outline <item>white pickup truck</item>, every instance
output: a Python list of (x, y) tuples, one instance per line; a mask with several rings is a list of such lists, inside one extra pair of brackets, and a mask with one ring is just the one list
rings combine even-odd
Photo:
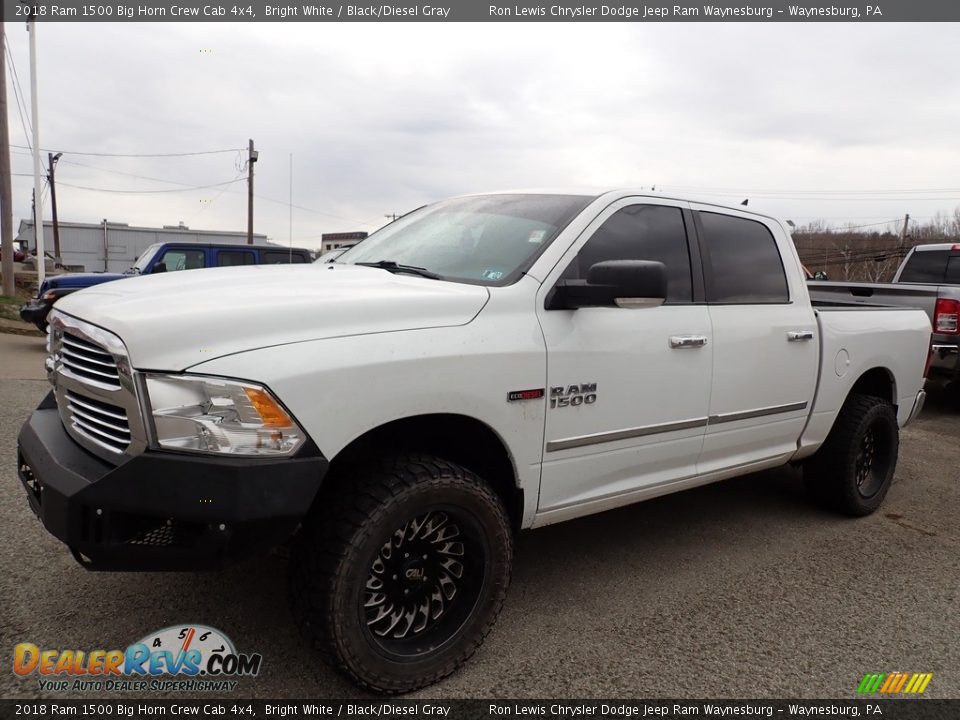
[(330, 264), (243, 267), (145, 277), (91, 287), (62, 299), (51, 316), (47, 367), (54, 389), (25, 423), (19, 437), (19, 472), (31, 506), (46, 527), (89, 569), (187, 569), (215, 567), (289, 541), (293, 614), (306, 637), (333, 664), (363, 686), (383, 692), (403, 692), (427, 685), (451, 673), (475, 652), (490, 629), (508, 592), (514, 533), (787, 463), (800, 463), (814, 498), (855, 517), (875, 511), (890, 487), (898, 453), (898, 431), (920, 411), (931, 327), (923, 310), (813, 307), (789, 236), (779, 221), (750, 212), (637, 191), (497, 193), (456, 198), (421, 208), (377, 232)]

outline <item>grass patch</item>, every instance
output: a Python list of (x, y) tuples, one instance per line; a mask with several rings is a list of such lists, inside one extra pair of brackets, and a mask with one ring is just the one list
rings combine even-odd
[(26, 291), (21, 291), (18, 287), (17, 292), (14, 296), (8, 296), (0, 295), (0, 318), (12, 320), (20, 321), (19, 312), (20, 306), (26, 302), (32, 295)]

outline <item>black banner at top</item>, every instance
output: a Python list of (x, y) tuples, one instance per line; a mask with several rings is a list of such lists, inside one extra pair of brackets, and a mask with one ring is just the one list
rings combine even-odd
[(281, 2), (258, 0), (101, 0), (76, 0), (24, 2), (2, 0), (5, 21), (30, 20), (60, 22), (409, 22), (853, 22), (933, 22), (960, 21), (960, 3), (955, 0), (872, 0), (868, 3), (797, 0), (717, 0), (713, 2), (638, 0), (414, 0), (391, 0), (383, 4), (372, 0), (304, 0)]

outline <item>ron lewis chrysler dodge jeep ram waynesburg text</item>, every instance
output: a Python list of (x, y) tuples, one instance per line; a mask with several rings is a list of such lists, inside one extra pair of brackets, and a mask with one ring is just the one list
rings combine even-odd
[(920, 411), (931, 327), (923, 310), (811, 305), (799, 260), (782, 223), (754, 212), (618, 190), (602, 194), (537, 192), (467, 196), (428, 205), (383, 228), (330, 264), (240, 267), (151, 276), (98, 285), (62, 298), (50, 317), (48, 372), (54, 389), (25, 423), (19, 437), (19, 474), (35, 514), (90, 569), (189, 569), (215, 567), (288, 541), (292, 544), (289, 572), (293, 613), (304, 634), (336, 667), (366, 687), (386, 692), (405, 692), (444, 678), (474, 653), (492, 626), (508, 590), (514, 533), (785, 463), (801, 463), (813, 497), (844, 514), (865, 515), (878, 507), (891, 484), (897, 458), (899, 429)]

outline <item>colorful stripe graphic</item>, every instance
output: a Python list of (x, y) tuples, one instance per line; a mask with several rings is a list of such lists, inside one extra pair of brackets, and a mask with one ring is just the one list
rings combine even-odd
[(889, 694), (904, 693), (909, 694), (922, 694), (926, 689), (932, 679), (932, 673), (911, 673), (896, 672), (888, 674), (880, 673), (869, 673), (864, 676), (857, 689), (857, 694), (872, 694), (876, 693)]

